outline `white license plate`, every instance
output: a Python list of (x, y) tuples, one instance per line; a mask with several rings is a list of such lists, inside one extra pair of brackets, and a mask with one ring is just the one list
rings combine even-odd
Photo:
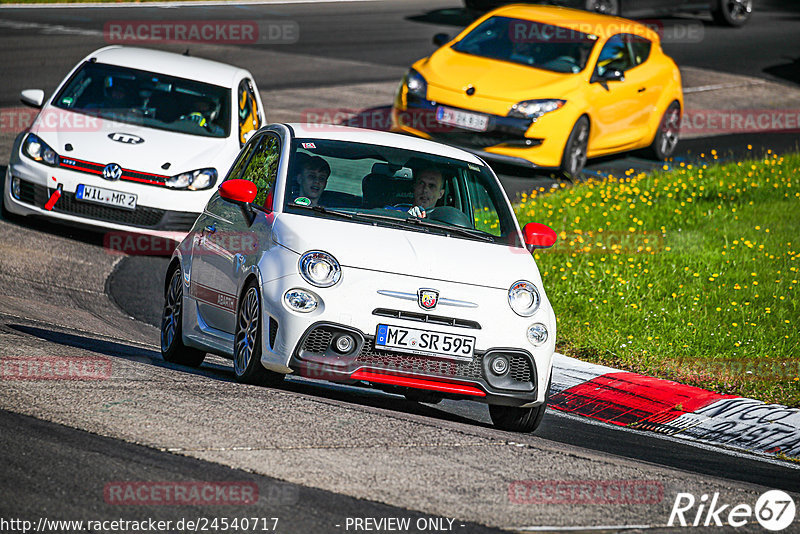
[(488, 128), (489, 118), (485, 115), (465, 112), (442, 106), (438, 106), (436, 115), (438, 123), (440, 123), (477, 131), (486, 131)]
[(467, 361), (471, 361), (475, 342), (475, 337), (450, 334), (389, 325), (379, 324), (377, 328), (375, 343), (376, 347), (391, 351), (442, 357)]
[(132, 210), (136, 208), (137, 199), (137, 195), (81, 184), (79, 184), (76, 190), (75, 198), (82, 201), (102, 204)]

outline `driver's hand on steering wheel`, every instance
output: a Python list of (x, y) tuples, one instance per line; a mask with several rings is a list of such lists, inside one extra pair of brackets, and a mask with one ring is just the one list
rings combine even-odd
[(420, 206), (413, 206), (406, 212), (410, 215), (419, 218), (426, 218), (426, 212), (424, 208)]

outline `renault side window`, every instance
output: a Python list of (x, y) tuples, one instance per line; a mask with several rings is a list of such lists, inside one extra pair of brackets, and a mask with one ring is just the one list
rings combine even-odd
[(611, 37), (606, 43), (601, 51), (598, 59), (596, 68), (598, 76), (602, 76), (605, 72), (616, 70), (624, 72), (635, 66), (625, 37), (622, 33)]

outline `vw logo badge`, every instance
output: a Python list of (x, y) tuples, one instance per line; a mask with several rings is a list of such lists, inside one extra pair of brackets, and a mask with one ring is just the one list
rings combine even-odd
[(435, 308), (438, 302), (439, 292), (433, 289), (422, 289), (422, 288), (418, 290), (418, 303), (421, 308), (427, 310)]
[(119, 180), (122, 175), (122, 171), (121, 166), (115, 163), (111, 163), (106, 165), (102, 173), (103, 178), (110, 181), (114, 181)]

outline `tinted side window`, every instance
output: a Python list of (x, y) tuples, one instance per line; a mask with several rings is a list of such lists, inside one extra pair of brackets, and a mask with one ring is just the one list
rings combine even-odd
[(270, 134), (266, 134), (262, 138), (254, 150), (253, 153), (240, 177), (240, 178), (253, 182), (257, 188), (257, 195), (254, 203), (264, 206), (266, 201), (268, 194), (274, 185), (277, 175), (281, 148), (279, 139), (275, 136)]
[(257, 143), (250, 143), (239, 153), (226, 179), (234, 179), (239, 178)]
[(239, 135), (240, 145), (244, 145), (247, 140), (247, 134), (261, 127), (261, 120), (256, 97), (254, 91), (252, 81), (245, 79), (240, 82), (238, 89), (238, 113)]
[(602, 75), (606, 72), (612, 70), (618, 70), (624, 72), (635, 66), (625, 39), (625, 35), (619, 34), (610, 38), (606, 43), (600, 53), (597, 64), (597, 74)]
[(628, 41), (635, 65), (639, 65), (645, 62), (649, 57), (652, 45), (651, 41), (642, 37), (633, 35), (628, 35)]

